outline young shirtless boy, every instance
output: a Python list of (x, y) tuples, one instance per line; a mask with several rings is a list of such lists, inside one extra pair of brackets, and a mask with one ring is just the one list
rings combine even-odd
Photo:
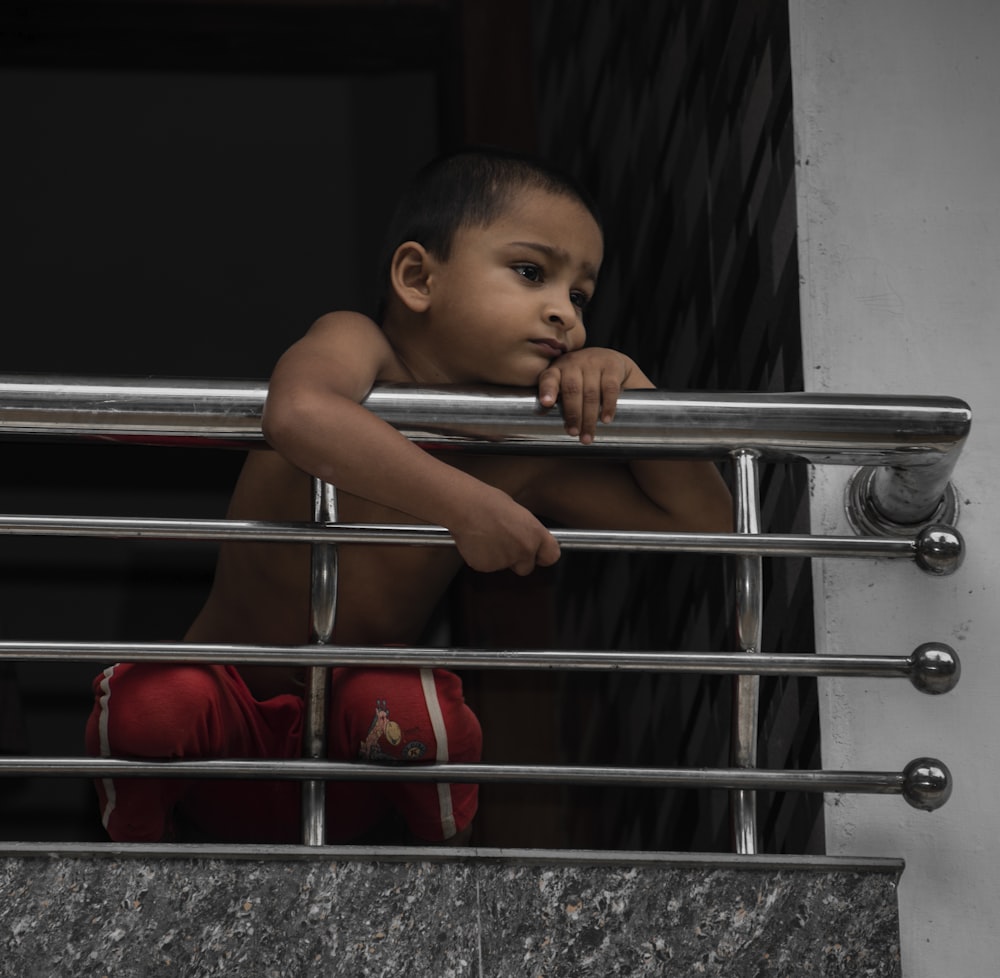
[[(584, 311), (595, 290), (603, 253), (602, 228), (585, 195), (569, 179), (539, 163), (499, 153), (471, 152), (444, 158), (425, 168), (404, 197), (389, 233), (381, 323), (351, 311), (326, 314), (280, 359), (271, 378), (262, 426), (272, 450), (250, 452), (231, 501), (231, 518), (284, 521), (310, 519), (310, 474), (338, 486), (340, 520), (361, 523), (428, 523), (447, 527), (456, 547), (340, 546), (335, 643), (369, 645), (415, 643), (462, 561), (481, 573), (509, 569), (522, 576), (558, 560), (560, 546), (539, 518), (581, 528), (718, 531), (730, 528), (730, 496), (714, 465), (701, 461), (643, 461), (427, 454), (361, 405), (375, 383), (530, 386), (545, 407), (560, 406), (567, 434), (589, 444), (613, 420), (620, 391), (654, 386), (630, 358), (611, 349), (585, 348)], [(145, 665), (114, 665), (95, 680), (96, 704), (88, 730), (89, 749), (104, 756), (298, 756), (301, 748), (302, 680), (294, 669)], [(471, 762), (479, 759), (480, 726), (463, 701), (460, 679), (446, 670), (336, 669), (333, 676), (330, 712), (330, 757), (347, 760)], [(98, 785), (105, 825), (116, 841), (169, 838), (175, 819), (213, 837), (295, 842), (300, 789), (296, 782), (189, 782), (119, 779)], [(224, 544), (211, 595), (186, 637), (195, 642), (298, 645), (308, 641), (309, 549), (304, 545)], [(466, 837), (476, 809), (476, 786), (353, 782), (328, 788), (328, 834), (332, 842), (355, 838), (390, 809), (401, 813), (415, 839), (454, 842)]]

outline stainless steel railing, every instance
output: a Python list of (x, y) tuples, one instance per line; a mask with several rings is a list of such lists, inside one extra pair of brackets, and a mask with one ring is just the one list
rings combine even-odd
[[(756, 767), (758, 684), (760, 675), (854, 675), (907, 678), (924, 693), (951, 690), (961, 674), (957, 656), (946, 644), (924, 643), (908, 657), (767, 654), (761, 649), (762, 557), (796, 556), (909, 558), (930, 575), (950, 574), (962, 561), (964, 544), (955, 527), (959, 506), (949, 480), (972, 423), (969, 406), (953, 398), (783, 394), (673, 394), (657, 391), (626, 392), (614, 423), (586, 448), (564, 434), (558, 411), (542, 409), (534, 397), (521, 391), (426, 389), (394, 385), (375, 388), (365, 405), (423, 447), (482, 453), (729, 458), (735, 470), (735, 534), (712, 534), (563, 530), (554, 533), (564, 549), (718, 553), (736, 555), (736, 621), (740, 652), (703, 654), (528, 650), (388, 649), (330, 646), (336, 614), (336, 544), (452, 545), (442, 527), (339, 524), (334, 488), (315, 481), (312, 524), (62, 516), (0, 516), (0, 534), (162, 539), (309, 542), (314, 546), (311, 645), (293, 648), (245, 645), (36, 643), (1, 642), (0, 659), (295, 663), (309, 668), (304, 761), (206, 761), (146, 762), (68, 758), (6, 758), (0, 762), (0, 775), (290, 778), (304, 782), (303, 843), (321, 845), (324, 833), (322, 780), (381, 780), (401, 777), (394, 768), (323, 761), (327, 670), (332, 664), (438, 666), (453, 668), (596, 669), (725, 673), (736, 676), (731, 769), (711, 770), (453, 765), (406, 769), (407, 780), (494, 782), (536, 781), (728, 788), (732, 792), (734, 847), (743, 854), (757, 852), (754, 792), (759, 789), (893, 793), (928, 811), (945, 803), (952, 789), (947, 766), (932, 758), (917, 758), (901, 772), (760, 771)], [(63, 440), (242, 447), (262, 444), (259, 422), (267, 387), (261, 383), (0, 376), (0, 440)], [(757, 474), (761, 463), (790, 460), (861, 466), (850, 480), (846, 509), (856, 536), (762, 533)]]

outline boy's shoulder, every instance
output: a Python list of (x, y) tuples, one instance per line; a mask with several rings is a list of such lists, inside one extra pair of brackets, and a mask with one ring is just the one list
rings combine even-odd
[(321, 316), (312, 324), (306, 336), (316, 340), (348, 338), (361, 340), (369, 344), (389, 346), (389, 341), (382, 329), (373, 319), (359, 312), (343, 310), (330, 312)]
[(296, 347), (316, 364), (355, 364), (372, 370), (374, 381), (407, 381), (409, 376), (398, 354), (384, 330), (370, 317), (354, 311), (335, 311), (323, 315), (316, 320)]

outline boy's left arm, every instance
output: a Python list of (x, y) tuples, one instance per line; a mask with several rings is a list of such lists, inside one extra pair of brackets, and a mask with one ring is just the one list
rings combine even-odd
[[(703, 532), (730, 532), (733, 527), (731, 495), (715, 464), (710, 461), (684, 460), (634, 460), (625, 465), (614, 463), (585, 463), (587, 469), (566, 467), (567, 479), (558, 487), (540, 487), (539, 510), (570, 525)], [(539, 376), (539, 397), (542, 404), (550, 407), (560, 400), (566, 432), (587, 445), (595, 439), (598, 422), (612, 424), (621, 390), (654, 389), (654, 385), (631, 359), (618, 351), (601, 348), (584, 348), (559, 357)]]

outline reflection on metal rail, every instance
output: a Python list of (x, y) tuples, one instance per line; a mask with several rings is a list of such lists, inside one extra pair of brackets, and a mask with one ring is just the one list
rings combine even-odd
[[(387, 384), (374, 389), (365, 402), (368, 408), (428, 450), (623, 458), (679, 457), (730, 458), (736, 470), (735, 534), (655, 533), (561, 530), (555, 534), (564, 549), (724, 553), (736, 556), (738, 654), (390, 649), (330, 646), (336, 608), (336, 544), (452, 545), (442, 527), (338, 524), (334, 489), (314, 483), (314, 520), (310, 524), (46, 516), (1, 516), (0, 535), (277, 541), (313, 544), (312, 644), (305, 647), (0, 643), (0, 661), (12, 658), (295, 663), (309, 667), (307, 757), (301, 761), (145, 761), (9, 758), (0, 762), (0, 775), (35, 773), (62, 776), (278, 777), (304, 781), (303, 838), (308, 846), (323, 845), (323, 779), (399, 779), (400, 769), (322, 761), (326, 670), (332, 664), (438, 666), (455, 668), (592, 669), (725, 673), (735, 675), (733, 769), (715, 770), (526, 767), (473, 765), (407, 767), (406, 780), (567, 782), (724, 788), (732, 791), (736, 851), (756, 852), (755, 790), (849, 791), (902, 794), (913, 806), (930, 810), (944, 803), (951, 792), (951, 776), (941, 761), (920, 757), (899, 773), (756, 770), (757, 684), (761, 675), (849, 675), (906, 677), (924, 693), (946, 693), (959, 680), (959, 660), (948, 646), (925, 642), (908, 657), (762, 654), (761, 645), (761, 557), (911, 558), (930, 575), (949, 574), (960, 565), (965, 547), (955, 528), (959, 505), (950, 478), (972, 421), (969, 406), (954, 398), (792, 394), (673, 394), (657, 391), (625, 391), (615, 421), (588, 447), (565, 435), (558, 409), (543, 409), (534, 396), (521, 390), (434, 389)], [(260, 447), (265, 384), (252, 382), (0, 376), (0, 440), (73, 440), (216, 447)], [(847, 515), (856, 537), (761, 534), (757, 481), (760, 462), (803, 461), (861, 466), (848, 483)]]

